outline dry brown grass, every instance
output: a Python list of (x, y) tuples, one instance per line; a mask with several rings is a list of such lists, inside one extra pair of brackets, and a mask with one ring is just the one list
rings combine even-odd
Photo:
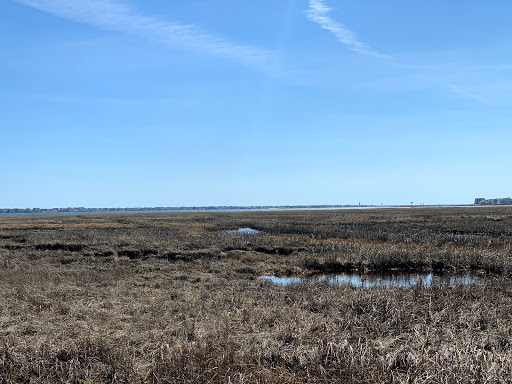
[[(408, 209), (353, 211), (277, 212), (74, 216), (0, 217), (0, 383), (369, 383), (512, 383), (512, 284), (506, 276), (511, 272), (512, 209), (504, 207), (492, 208)], [(450, 271), (478, 269), (487, 274), (486, 283), (478, 286), (369, 288), (320, 284), (281, 286), (257, 278), (261, 273), (302, 274), (346, 268), (363, 270), (395, 268)], [(258, 235), (232, 235), (225, 231), (247, 226), (264, 231)]]

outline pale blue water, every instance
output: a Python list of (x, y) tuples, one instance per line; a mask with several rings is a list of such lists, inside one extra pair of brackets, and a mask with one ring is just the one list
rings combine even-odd
[(438, 283), (449, 286), (458, 285), (458, 284), (467, 285), (477, 284), (479, 281), (476, 277), (470, 274), (452, 276), (446, 275), (437, 275), (430, 273), (418, 274), (371, 274), (367, 275), (351, 274), (321, 275), (310, 277), (288, 277), (262, 276), (259, 278), (269, 280), (277, 284), (281, 284), (285, 285), (307, 283), (322, 283), (324, 282), (335, 285), (348, 284), (359, 287), (372, 287), (376, 286), (383, 287), (391, 287), (395, 286), (404, 287), (409, 287), (418, 284), (427, 287), (433, 284)]
[(232, 233), (249, 234), (256, 234), (260, 232), (260, 231), (250, 228), (239, 228), (238, 230), (234, 230), (228, 231), (228, 233)]
[[(382, 206), (364, 205), (360, 206), (348, 205), (332, 205), (313, 205), (311, 206), (242, 206), (220, 207), (173, 207), (153, 208), (149, 207), (145, 208), (87, 208), (70, 211), (56, 211), (48, 210), (40, 211), (24, 210), (16, 211), (10, 208), (8, 212), (3, 211), (6, 209), (0, 208), (0, 216), (40, 215), (72, 215), (95, 214), (118, 214), (149, 213), (200, 212), (237, 212), (260, 211), (273, 211), (316, 210), (341, 210), (364, 209), (391, 208), (409, 208), (411, 207), (396, 205), (390, 206), (386, 205)], [(452, 205), (443, 205), (447, 207)]]

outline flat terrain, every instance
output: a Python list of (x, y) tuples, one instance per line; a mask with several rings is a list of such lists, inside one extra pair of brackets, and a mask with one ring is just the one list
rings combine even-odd
[[(512, 207), (418, 208), (312, 211), (209, 213), (168, 213), (116, 215), (0, 216), (0, 383), (392, 383), (511, 383), (512, 375)], [(447, 274), (471, 271), (481, 277), (485, 283), (472, 286), (354, 287), (349, 285), (307, 284), (284, 286), (260, 279), (259, 275), (299, 276), (340, 272), (370, 273), (394, 271), (430, 271)], [(227, 232), (246, 226), (261, 232), (248, 235)]]

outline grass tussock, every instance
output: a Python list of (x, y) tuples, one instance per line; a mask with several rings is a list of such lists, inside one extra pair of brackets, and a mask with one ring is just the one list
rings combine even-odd
[[(0, 217), (0, 383), (428, 383), (512, 383), (512, 306), (511, 259), (512, 210), (505, 207), (405, 209), (356, 211), (277, 212), (25, 217)], [(303, 275), (328, 271), (383, 271), (395, 270), (444, 272), (474, 270), (486, 277), (483, 285), (430, 286), (357, 288), (349, 285), (309, 284), (282, 286), (257, 278), (262, 273)], [(230, 234), (226, 231), (246, 226), (263, 231), (256, 235)]]

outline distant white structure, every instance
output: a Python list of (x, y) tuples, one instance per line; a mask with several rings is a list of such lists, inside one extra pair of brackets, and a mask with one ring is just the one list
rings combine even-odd
[(512, 205), (512, 198), (508, 197), (506, 198), (498, 198), (490, 199), (480, 198), (476, 198), (474, 204), (477, 205)]

